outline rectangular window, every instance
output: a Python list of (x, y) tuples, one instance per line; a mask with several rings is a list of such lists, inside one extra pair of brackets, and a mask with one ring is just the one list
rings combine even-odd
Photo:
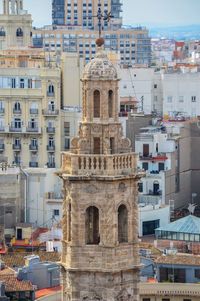
[(138, 184), (138, 190), (141, 194), (143, 191), (143, 184), (144, 183), (140, 182)]
[(32, 89), (32, 79), (28, 79), (28, 88)]
[(159, 163), (158, 165), (159, 171), (164, 171), (165, 169), (165, 164), (163, 163)]
[(195, 269), (195, 278), (196, 278), (200, 279), (200, 269)]
[(184, 102), (184, 96), (179, 96), (179, 102), (182, 103)]
[(162, 301), (170, 301), (170, 298), (163, 298)]
[(148, 163), (147, 162), (143, 162), (142, 164), (142, 168), (146, 171), (148, 170)]
[(11, 80), (11, 88), (16, 88), (16, 80), (17, 79), (13, 78)]
[(150, 298), (143, 298), (142, 301), (151, 301)]
[(196, 102), (196, 96), (192, 96), (191, 99), (192, 102)]
[(154, 89), (157, 89), (157, 84), (154, 84)]
[(64, 122), (64, 132), (65, 136), (70, 136), (70, 122)]
[(60, 214), (58, 209), (54, 209), (53, 214), (55, 216), (59, 216)]
[(172, 103), (172, 98), (173, 100), (172, 96), (168, 96), (167, 99), (167, 100), (168, 103)]
[(70, 148), (70, 138), (65, 138), (65, 145), (64, 146), (65, 150), (69, 150)]
[(20, 81), (20, 88), (23, 89), (24, 89), (25, 85), (25, 80), (21, 78)]

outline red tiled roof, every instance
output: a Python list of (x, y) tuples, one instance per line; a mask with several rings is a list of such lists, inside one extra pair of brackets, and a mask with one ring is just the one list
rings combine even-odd
[(0, 281), (4, 282), (5, 286), (5, 291), (8, 292), (17, 292), (34, 291), (34, 286), (30, 283), (32, 282), (26, 281), (20, 281), (15, 277), (17, 276), (10, 274), (6, 274), (8, 275), (0, 275)]

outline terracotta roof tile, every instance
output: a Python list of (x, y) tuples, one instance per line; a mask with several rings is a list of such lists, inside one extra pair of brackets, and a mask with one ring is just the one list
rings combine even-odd
[(170, 255), (164, 256), (165, 255), (158, 257), (155, 261), (155, 263), (162, 264), (168, 264), (181, 265), (185, 265), (200, 266), (200, 256), (190, 255)]

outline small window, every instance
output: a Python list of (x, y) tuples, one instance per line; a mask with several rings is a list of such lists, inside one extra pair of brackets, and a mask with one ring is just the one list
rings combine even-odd
[(53, 214), (55, 216), (59, 216), (60, 214), (59, 210), (58, 209), (54, 209)]
[(6, 33), (4, 27), (1, 27), (0, 30), (0, 35), (1, 37), (5, 37), (6, 35)]
[(70, 136), (70, 122), (64, 122), (64, 130), (65, 136)]
[(21, 28), (18, 28), (16, 32), (16, 36), (19, 37), (23, 37), (23, 32)]
[(179, 96), (179, 102), (182, 103), (184, 102), (184, 96)]
[(142, 170), (143, 168), (146, 172), (147, 171), (149, 167), (147, 162), (143, 162), (142, 165)]
[(196, 278), (200, 279), (200, 269), (195, 269), (195, 278)]
[(143, 298), (142, 301), (151, 301), (150, 298)]
[(111, 90), (109, 90), (108, 95), (108, 108), (109, 118), (112, 118), (113, 116), (113, 91)]
[(143, 191), (143, 184), (144, 183), (140, 182), (138, 184), (138, 192), (142, 193)]
[(165, 164), (163, 163), (159, 163), (158, 165), (159, 171), (164, 171), (165, 169)]
[(196, 102), (196, 96), (192, 96), (191, 99), (192, 102)]
[(154, 89), (157, 89), (157, 84), (154, 84)]
[(167, 102), (170, 103), (172, 103), (173, 97), (172, 96), (168, 96), (167, 98)]

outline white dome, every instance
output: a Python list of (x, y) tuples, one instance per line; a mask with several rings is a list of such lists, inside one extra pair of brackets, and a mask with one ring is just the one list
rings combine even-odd
[(97, 53), (94, 59), (92, 59), (90, 63), (87, 64), (84, 70), (83, 75), (83, 80), (117, 80), (118, 78), (117, 71), (115, 67), (109, 60), (105, 52), (100, 48)]

